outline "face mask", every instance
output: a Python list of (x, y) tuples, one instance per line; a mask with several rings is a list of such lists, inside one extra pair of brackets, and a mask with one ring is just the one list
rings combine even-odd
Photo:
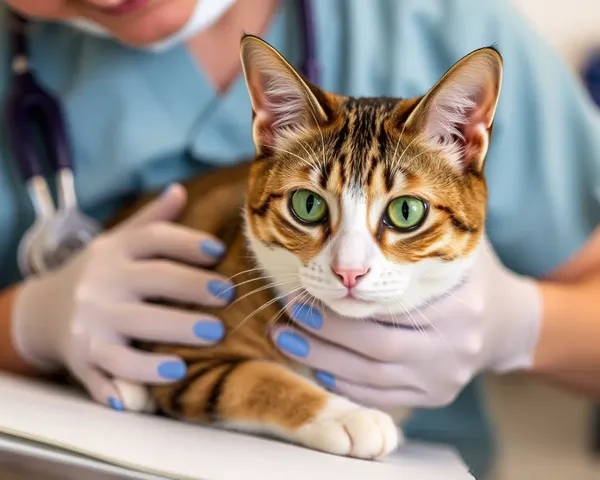
[[(166, 38), (152, 44), (141, 47), (143, 49), (154, 52), (160, 53), (170, 48), (212, 25), (231, 7), (235, 0), (197, 0), (194, 10), (188, 22), (177, 32)], [(72, 19), (67, 22), (76, 28), (96, 36), (108, 37), (112, 37), (111, 33), (98, 24), (87, 19)]]

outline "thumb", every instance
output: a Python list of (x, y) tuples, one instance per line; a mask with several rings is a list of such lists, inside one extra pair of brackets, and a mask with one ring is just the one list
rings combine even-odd
[(76, 378), (91, 397), (98, 403), (119, 411), (125, 410), (125, 406), (119, 392), (114, 383), (110, 380), (108, 376), (99, 370), (89, 365), (75, 365), (71, 369), (72, 374)]
[(179, 184), (173, 184), (164, 191), (161, 195), (154, 199), (135, 214), (120, 225), (119, 229), (124, 230), (139, 227), (146, 224), (159, 221), (172, 221), (179, 215), (186, 203), (187, 199), (187, 194), (185, 188)]

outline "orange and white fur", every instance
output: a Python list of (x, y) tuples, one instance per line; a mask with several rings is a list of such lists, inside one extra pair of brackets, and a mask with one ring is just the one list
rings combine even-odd
[[(336, 454), (375, 459), (394, 450), (402, 438), (390, 414), (362, 406), (321, 388), (313, 379), (311, 372), (281, 354), (269, 339), (269, 328), (276, 322), (289, 322), (280, 301), (316, 302), (347, 317), (348, 322), (390, 317), (421, 305), (455, 287), (465, 275), (483, 239), (487, 196), (483, 170), (502, 79), (502, 58), (494, 48), (480, 48), (460, 60), (422, 97), (407, 99), (385, 98), (352, 98), (323, 91), (307, 82), (275, 49), (255, 36), (245, 36), (241, 42), (241, 59), (253, 109), (253, 135), (257, 157), (247, 163), (213, 172), (187, 182), (189, 204), (178, 222), (217, 235), (229, 248), (216, 269), (236, 284), (236, 298), (229, 308), (203, 310), (221, 318), (228, 333), (218, 345), (202, 348), (163, 344), (139, 344), (147, 350), (176, 353), (188, 363), (188, 375), (176, 384), (147, 387), (116, 379), (126, 407), (136, 410), (158, 409), (175, 418), (274, 436), (303, 446)], [(149, 200), (143, 199), (120, 216), (124, 219)]]

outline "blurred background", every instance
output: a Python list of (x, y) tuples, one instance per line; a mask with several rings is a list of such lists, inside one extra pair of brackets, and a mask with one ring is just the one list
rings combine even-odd
[[(552, 388), (544, 384), (516, 376), (501, 378), (488, 378), (488, 392), (495, 423), (500, 435), (500, 454), (494, 480), (600, 480), (600, 422), (596, 423), (596, 405), (582, 397)], [(565, 59), (584, 83), (590, 57), (600, 54), (600, 0), (512, 0), (537, 30)], [(600, 73), (600, 59), (596, 69)]]
[(579, 70), (591, 52), (600, 49), (600, 2), (596, 0), (512, 0), (515, 5), (524, 13), (531, 23), (546, 40), (556, 48), (573, 67)]

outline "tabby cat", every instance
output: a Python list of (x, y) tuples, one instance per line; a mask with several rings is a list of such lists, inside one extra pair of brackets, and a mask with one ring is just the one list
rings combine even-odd
[[(276, 322), (289, 322), (280, 301), (313, 300), (355, 321), (402, 311), (402, 306), (415, 307), (452, 289), (461, 281), (482, 242), (487, 198), (483, 170), (502, 79), (502, 58), (493, 47), (479, 49), (462, 58), (424, 95), (417, 98), (354, 98), (326, 92), (307, 82), (274, 48), (255, 36), (245, 35), (241, 41), (241, 61), (253, 109), (253, 136), (257, 155), (252, 162), (206, 174), (186, 184), (189, 201), (179, 223), (217, 235), (229, 248), (216, 270), (236, 283), (236, 300), (226, 309), (207, 311), (222, 318), (227, 334), (220, 344), (202, 349), (176, 345), (142, 345), (146, 350), (180, 355), (188, 364), (187, 378), (175, 384), (148, 388), (117, 380), (125, 404), (131, 409), (156, 408), (176, 418), (272, 436), (326, 452), (363, 458), (377, 458), (395, 449), (402, 438), (390, 414), (361, 406), (319, 387), (308, 370), (279, 353), (269, 337), (269, 327)], [(126, 218), (149, 200), (144, 198), (120, 217)]]

